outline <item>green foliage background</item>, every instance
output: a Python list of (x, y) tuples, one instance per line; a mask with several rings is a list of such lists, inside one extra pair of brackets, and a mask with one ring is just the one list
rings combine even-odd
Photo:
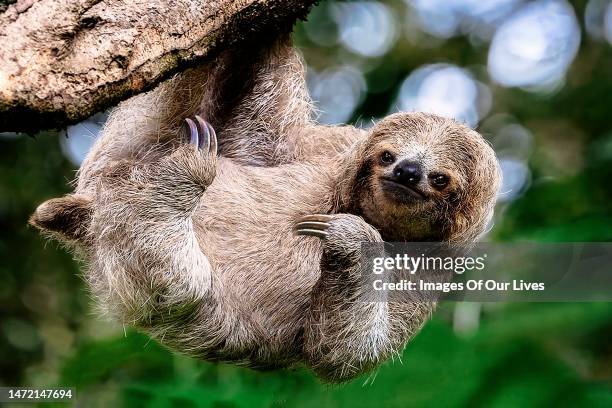
[[(483, 304), (478, 329), (465, 334), (452, 329), (457, 304), (444, 304), (420, 334), (408, 345), (401, 360), (385, 364), (373, 376), (361, 378), (343, 386), (323, 386), (308, 372), (302, 369), (261, 373), (233, 366), (196, 361), (171, 353), (143, 335), (100, 320), (95, 316), (77, 265), (66, 252), (41, 238), (25, 222), (40, 201), (67, 193), (76, 168), (61, 153), (57, 133), (44, 132), (34, 137), (0, 138), (0, 386), (76, 387), (80, 406), (232, 407), (305, 406), (546, 406), (612, 406), (612, 306), (607, 303), (522, 304)], [(492, 113), (509, 113), (534, 134), (535, 149), (529, 159), (533, 182), (519, 199), (499, 206), (494, 239), (507, 241), (524, 240), (551, 241), (612, 241), (612, 47), (583, 35), (581, 48), (568, 73), (566, 86), (554, 94), (544, 95), (495, 86)], [(402, 39), (365, 75), (368, 86), (375, 89), (381, 81), (387, 84), (382, 92), (369, 92), (352, 120), (385, 115), (404, 76), (424, 64), (444, 61), (461, 66), (486, 65), (487, 49), (459, 36), (430, 47), (418, 47)], [(296, 30), (296, 39), (310, 65), (319, 69), (334, 64), (339, 52), (336, 46), (322, 47), (310, 42), (301, 23)], [(319, 9), (314, 11), (308, 24), (324, 27), (329, 23)], [(585, 1), (573, 2), (581, 22)]]

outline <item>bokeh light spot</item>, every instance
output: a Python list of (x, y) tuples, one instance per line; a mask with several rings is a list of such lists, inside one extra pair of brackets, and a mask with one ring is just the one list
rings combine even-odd
[(343, 66), (326, 70), (318, 74), (312, 70), (308, 74), (308, 83), (311, 95), (319, 112), (318, 121), (325, 124), (335, 124), (347, 122), (351, 117), (356, 109), (362, 101), (366, 90), (366, 83), (362, 73), (357, 68), (350, 66)]
[(494, 31), (494, 27), (523, 1), (521, 0), (489, 0), (485, 1), (479, 0), (405, 0), (410, 9), (409, 13), (416, 15), (416, 20), (422, 31), (438, 38), (446, 39), (461, 34), (470, 34), (482, 39), (489, 39)]
[(386, 54), (395, 43), (398, 37), (398, 28), (397, 23), (389, 7), (379, 2), (364, 2), (338, 3), (332, 6), (332, 14), (338, 25), (340, 41), (345, 48), (357, 54), (367, 57), (378, 57)]
[(612, 0), (589, 0), (585, 8), (584, 16), (585, 28), (590, 37), (597, 40), (606, 40), (612, 44)]
[(490, 94), (483, 91), (488, 88), (483, 84), (479, 84), (468, 71), (450, 64), (435, 64), (422, 67), (412, 72), (401, 85), (398, 97), (397, 108), (401, 111), (422, 111), (436, 114), (457, 120), (473, 127), (477, 124), (480, 117), (488, 112), (490, 108)]
[(572, 7), (564, 1), (542, 0), (524, 6), (507, 20), (495, 33), (488, 56), (488, 67), (490, 75), (499, 84), (510, 87), (524, 87), (536, 91), (549, 91), (555, 89), (563, 81), (565, 73), (576, 55), (580, 42), (580, 30)]

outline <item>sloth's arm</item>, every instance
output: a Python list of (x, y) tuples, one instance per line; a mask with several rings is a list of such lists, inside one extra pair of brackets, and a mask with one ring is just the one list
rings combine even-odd
[(293, 46), (290, 35), (283, 35), (277, 38), (257, 40), (256, 44), (247, 44), (237, 49), (227, 51), (218, 59), (219, 63), (215, 75), (217, 87), (214, 94), (214, 104), (207, 103), (201, 107), (205, 116), (219, 132), (221, 154), (243, 163), (266, 166), (289, 162), (294, 160), (304, 133), (313, 126), (311, 120), (312, 108), (305, 81), (305, 68), (302, 59)]
[(380, 234), (360, 217), (348, 214), (331, 215), (316, 215), (303, 218), (297, 226), (298, 234), (318, 236), (324, 243), (324, 250), (321, 262), (321, 275), (313, 290), (309, 315), (305, 328), (304, 353), (309, 364), (322, 379), (332, 382), (346, 381), (372, 370), (388, 358), (401, 352), (405, 344), (430, 314), (432, 305), (421, 304), (391, 303), (384, 301), (374, 301), (373, 295), (367, 293), (361, 273), (362, 242), (383, 243)]
[(96, 172), (119, 160), (128, 159), (153, 162), (176, 148), (184, 133), (183, 118), (199, 114), (218, 131), (220, 154), (245, 164), (266, 166), (306, 159), (313, 156), (334, 154), (347, 148), (362, 132), (352, 127), (321, 126), (312, 121), (313, 109), (306, 85), (304, 62), (293, 46), (289, 34), (273, 38), (263, 38), (227, 49), (210, 61), (175, 76), (148, 93), (138, 95), (122, 103), (111, 113), (102, 134), (80, 169), (77, 193), (84, 193), (92, 189)]
[(147, 93), (138, 95), (120, 104), (111, 114), (99, 139), (80, 168), (77, 193), (85, 193), (93, 189), (97, 173), (117, 161), (127, 159), (143, 162), (154, 162), (175, 149), (185, 134), (183, 118), (198, 114), (212, 124), (219, 135), (219, 150), (221, 155), (234, 158), (239, 162), (257, 165), (271, 165), (293, 160), (303, 131), (310, 127), (311, 106), (305, 84), (304, 66), (292, 45), (289, 34), (277, 38), (266, 38), (225, 50), (215, 58), (197, 67), (184, 71)]
[(215, 80), (219, 87), (215, 93), (215, 104), (202, 105), (203, 113), (219, 131), (220, 137), (221, 154), (243, 163), (254, 165), (271, 166), (296, 161), (303, 161), (319, 156), (332, 156), (347, 149), (364, 132), (351, 126), (326, 126), (317, 124), (314, 120), (314, 109), (306, 84), (306, 71), (304, 61), (293, 45), (289, 34), (272, 39), (260, 41), (254, 46), (247, 46), (240, 49), (227, 52), (221, 57)]
[(250, 342), (257, 331), (253, 329), (247, 316), (239, 313), (237, 305), (224, 291), (222, 283), (216, 277), (206, 256), (202, 251), (193, 226), (192, 215), (204, 192), (215, 176), (215, 143), (198, 143), (197, 137), (191, 144), (182, 147), (153, 165), (120, 165), (104, 176), (103, 184), (109, 184), (109, 189), (101, 192), (97, 198), (91, 221), (91, 228), (95, 236), (88, 275), (94, 294), (98, 296), (102, 307), (126, 324), (132, 324), (149, 332), (163, 343), (195, 356), (209, 358), (231, 355)]

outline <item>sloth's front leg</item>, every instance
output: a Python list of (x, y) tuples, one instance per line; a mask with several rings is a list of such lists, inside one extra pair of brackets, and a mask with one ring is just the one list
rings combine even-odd
[[(399, 356), (406, 343), (420, 328), (428, 318), (435, 307), (435, 303), (402, 301), (374, 301), (362, 276), (362, 243), (383, 243), (382, 239), (377, 230), (360, 217), (347, 214), (331, 215), (313, 215), (302, 218), (296, 226), (297, 234), (316, 236), (324, 241), (320, 269), (321, 275), (312, 292), (309, 314), (304, 330), (304, 352), (306, 360), (322, 379), (332, 382), (346, 381), (371, 370), (390, 357)], [(381, 244), (378, 256), (384, 256), (384, 249)]]
[(315, 236), (321, 238), (324, 244), (321, 262), (321, 275), (313, 290), (309, 315), (305, 328), (305, 339), (304, 352), (307, 360), (315, 372), (325, 380), (333, 382), (345, 381), (374, 368), (401, 347), (402, 342), (397, 333), (391, 333), (388, 304), (384, 302), (368, 302), (364, 297), (361, 273), (362, 242), (383, 242), (379, 232), (360, 217), (347, 214), (337, 215), (315, 215), (302, 218), (296, 226), (297, 234)]

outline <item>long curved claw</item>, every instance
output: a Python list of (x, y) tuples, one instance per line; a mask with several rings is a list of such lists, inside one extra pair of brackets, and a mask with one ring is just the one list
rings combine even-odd
[(195, 123), (192, 119), (186, 117), (185, 122), (187, 123), (190, 133), (190, 138), (189, 143), (193, 145), (198, 146), (199, 144), (199, 134), (198, 129)]
[(332, 215), (322, 214), (312, 214), (314, 215), (309, 215), (301, 217), (299, 221), (300, 222), (312, 221), (319, 222), (328, 222), (332, 221), (334, 217)]
[(333, 218), (332, 216), (323, 214), (316, 214), (302, 217), (295, 226), (294, 230), (297, 235), (304, 235), (313, 236), (324, 239), (328, 236), (327, 230), (330, 226), (329, 223)]
[(218, 151), (218, 145), (216, 133), (214, 129), (210, 123), (206, 122), (207, 125), (210, 131), (211, 139), (210, 148), (210, 152), (215, 155), (217, 155)]
[(198, 115), (195, 116), (195, 117), (201, 129), (206, 140), (201, 147), (202, 149), (207, 150), (210, 154), (217, 155), (218, 145), (217, 140), (216, 133), (214, 129), (211, 124)]
[(315, 229), (324, 230), (328, 228), (329, 224), (324, 222), (308, 221), (304, 221), (306, 222), (300, 222), (296, 224), (295, 229)]
[(201, 132), (202, 137), (200, 139), (200, 149), (210, 153), (210, 148), (211, 136), (209, 128), (204, 120), (200, 116), (196, 115), (195, 118), (199, 126), (199, 129)]
[(315, 230), (305, 229), (301, 230), (297, 230), (295, 235), (312, 236), (316, 237), (322, 239), (323, 239), (327, 238), (328, 234), (327, 232)]

